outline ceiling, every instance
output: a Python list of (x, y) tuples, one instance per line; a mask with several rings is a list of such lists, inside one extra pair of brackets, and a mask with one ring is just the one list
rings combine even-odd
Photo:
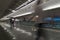
[[(43, 10), (51, 10), (51, 9), (59, 8), (60, 7), (60, 0), (49, 0), (49, 1), (43, 3), (42, 5), (40, 4), (39, 7), (37, 9), (39, 9), (39, 10), (37, 10), (38, 13), (41, 13), (42, 11), (40, 11), (41, 10), (41, 6)], [(6, 2), (4, 1), (6, 4), (4, 4), (2, 3), (3, 1), (2, 2), (0, 1), (1, 2), (0, 5), (3, 4), (3, 6), (0, 7), (0, 9), (2, 9), (0, 13), (1, 15), (0, 15), (0, 18), (6, 14), (9, 14), (5, 11), (10, 8), (10, 9), (15, 9), (16, 7), (19, 6), (19, 5), (16, 5), (17, 4), (19, 3), (18, 1), (19, 1), (19, 0), (17, 1), (17, 3), (15, 3), (16, 1), (12, 1), (12, 0), (9, 1), (7, 0)], [(19, 15), (19, 13), (25, 13), (26, 11), (31, 10), (29, 9), (31, 6), (29, 6), (28, 5), (24, 7), (22, 9), (20, 9), (16, 12), (9, 15), (9, 16), (15, 16), (15, 14), (18, 14)], [(43, 16), (46, 16), (46, 14), (42, 14), (41, 16), (43, 15)], [(24, 0), (23, 1), (20, 0), (21, 2), (23, 2)], [(34, 6), (31, 8), (32, 9)], [(25, 1), (26, 2), (26, 0)], [(20, 5), (21, 5), (22, 3)], [(13, 6), (13, 5), (15, 5)], [(28, 9), (26, 10), (26, 9)], [(22, 10), (24, 10), (22, 11)], [(14, 14), (12, 15), (12, 14)], [(14, 4), (15, 3), (15, 4)], [(31, 4), (32, 5), (32, 4)], [(3, 8), (2, 7), (3, 7)], [(39, 8), (40, 8), (40, 9)], [(24, 12), (23, 11), (24, 11)], [(30, 12), (30, 11), (29, 11)]]
[[(7, 15), (0, 19), (4, 20), (9, 19), (11, 17), (16, 17), (24, 15), (30, 14), (34, 12), (34, 9), (36, 5), (36, 1), (38, 0), (36, 0), (23, 7), (19, 9), (14, 12), (11, 13)], [(23, 4), (22, 4), (23, 6), (26, 2)], [(27, 2), (28, 2), (28, 1), (27, 0)]]
[(14, 9), (18, 6), (27, 1), (28, 0), (0, 0), (0, 18), (1, 18), (6, 15), (9, 14), (9, 9)]
[(13, 0), (0, 0), (0, 18), (4, 15), (5, 15), (4, 11), (5, 13), (5, 9), (6, 11), (10, 5), (11, 4)]
[(49, 10), (57, 8), (60, 8), (60, 0), (49, 0), (49, 1), (43, 4), (42, 5), (43, 10)]

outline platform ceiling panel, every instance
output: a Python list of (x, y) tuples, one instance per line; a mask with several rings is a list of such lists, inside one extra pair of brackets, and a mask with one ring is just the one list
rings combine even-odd
[(58, 8), (60, 7), (60, 0), (49, 0), (49, 1), (43, 4), (42, 5), (43, 10), (48, 10)]
[(7, 13), (4, 13), (7, 8), (8, 10), (9, 5), (11, 4), (12, 0), (0, 0), (0, 18), (6, 14)]

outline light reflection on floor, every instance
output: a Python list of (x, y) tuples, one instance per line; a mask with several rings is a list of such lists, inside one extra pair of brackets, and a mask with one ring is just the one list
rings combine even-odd
[[(7, 30), (7, 32), (9, 32), (10, 35), (14, 37), (12, 39), (14, 39), (14, 40), (18, 38), (16, 36), (17, 36), (16, 33), (18, 32), (18, 33), (22, 33), (22, 35), (26, 35), (28, 37), (30, 36), (31, 37), (32, 36), (32, 33), (24, 29), (21, 29), (20, 27), (13, 27), (14, 32), (16, 30), (16, 33), (15, 32), (13, 33), (10, 30), (9, 28), (10, 28), (10, 25), (6, 23), (2, 23), (3, 28), (4, 27), (4, 30)], [(5, 24), (3, 25), (3, 24)], [(15, 34), (14, 33), (15, 33)]]
[(31, 36), (33, 34), (30, 32), (26, 32), (28, 31), (18, 28), (14, 27), (15, 30), (20, 31), (20, 32), (28, 35)]

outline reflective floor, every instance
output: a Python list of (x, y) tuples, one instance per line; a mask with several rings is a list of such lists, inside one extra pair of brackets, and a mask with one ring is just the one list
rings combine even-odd
[(10, 25), (11, 24), (7, 23), (3, 22), (5, 23), (0, 23), (0, 25), (5, 29), (3, 30), (7, 30), (7, 31), (13, 38), (11, 39), (16, 40), (35, 40), (35, 36), (32, 30), (32, 27), (30, 26), (24, 26), (23, 24), (23, 26), (19, 24), (19, 22), (15, 24), (15, 28), (14, 26), (11, 30)]
[[(1, 22), (0, 24), (4, 29), (5, 30), (11, 35), (12, 39), (13, 40), (35, 40), (36, 36), (34, 31), (32, 31), (32, 27), (34, 26), (30, 26), (22, 25), (18, 22), (16, 22), (14, 27), (12, 29), (9, 23), (5, 22)], [(54, 29), (50, 28), (42, 28), (44, 31), (44, 35), (45, 39), (43, 40), (60, 40), (60, 29), (58, 29), (52, 28)]]

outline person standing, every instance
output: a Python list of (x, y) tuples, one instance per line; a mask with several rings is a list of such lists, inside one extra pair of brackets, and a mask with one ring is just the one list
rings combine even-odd
[(11, 28), (15, 27), (14, 26), (14, 18), (10, 17), (12, 18), (9, 19)]
[(34, 25), (37, 27), (36, 36), (36, 40), (40, 40), (42, 38), (43, 34), (42, 23), (38, 23)]

